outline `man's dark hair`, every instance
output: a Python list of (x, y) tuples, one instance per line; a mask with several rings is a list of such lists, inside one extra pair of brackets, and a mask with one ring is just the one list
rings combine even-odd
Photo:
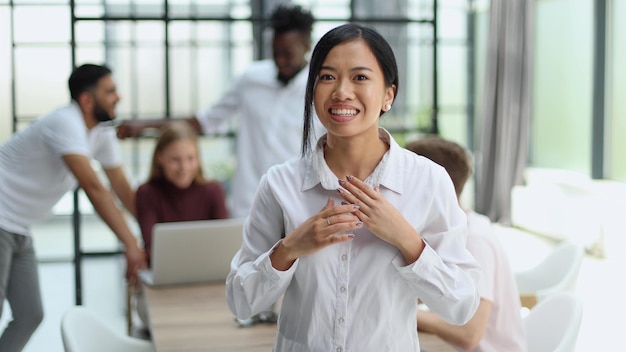
[(310, 40), (314, 19), (310, 11), (304, 9), (298, 5), (295, 6), (279, 5), (274, 11), (271, 16), (271, 26), (274, 30), (274, 34), (281, 34), (290, 31), (295, 30), (300, 32)]
[(425, 157), (444, 167), (452, 180), (458, 197), (460, 196), (467, 181), (472, 173), (472, 162), (469, 152), (459, 144), (449, 140), (447, 140), (435, 135), (431, 135), (409, 143), (404, 147), (417, 154)]
[(76, 101), (83, 92), (87, 91), (96, 86), (99, 80), (104, 77), (111, 74), (111, 70), (107, 67), (103, 65), (87, 64), (83, 64), (75, 69), (70, 76), (68, 82), (71, 98)]

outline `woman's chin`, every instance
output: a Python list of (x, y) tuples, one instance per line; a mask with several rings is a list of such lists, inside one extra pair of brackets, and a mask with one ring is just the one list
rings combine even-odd
[(191, 186), (191, 185), (193, 182), (193, 180), (189, 181), (185, 180), (170, 180), (171, 183), (175, 186), (180, 189), (186, 189)]

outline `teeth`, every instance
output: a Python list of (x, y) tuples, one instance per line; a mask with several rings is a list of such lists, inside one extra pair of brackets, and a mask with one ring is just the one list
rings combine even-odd
[(330, 112), (335, 115), (354, 115), (357, 113), (356, 109), (331, 109)]

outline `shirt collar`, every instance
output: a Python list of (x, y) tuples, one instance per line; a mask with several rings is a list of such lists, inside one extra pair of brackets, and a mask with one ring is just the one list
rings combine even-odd
[[(372, 187), (383, 187), (402, 195), (403, 187), (403, 181), (405, 174), (405, 163), (402, 162), (401, 157), (403, 153), (401, 148), (386, 129), (379, 127), (379, 138), (391, 146), (375, 169), (364, 181)], [(327, 138), (326, 134), (319, 139), (313, 152), (309, 155), (305, 157), (306, 170), (302, 190), (303, 191), (310, 189), (319, 184), (325, 189), (330, 190), (337, 189), (339, 186), (337, 178), (328, 166), (324, 158), (324, 148)]]

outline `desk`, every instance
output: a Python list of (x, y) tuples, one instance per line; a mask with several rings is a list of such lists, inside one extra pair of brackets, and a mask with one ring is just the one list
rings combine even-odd
[[(148, 306), (149, 322), (153, 341), (158, 352), (204, 352), (211, 351), (270, 352), (272, 348), (276, 332), (276, 325), (259, 324), (252, 327), (240, 328), (226, 304), (224, 284), (212, 284), (210, 285), (200, 285), (180, 286), (161, 288), (151, 288), (144, 286), (145, 297)], [(435, 335), (419, 333), (419, 337), (422, 350), (429, 352), (454, 352), (453, 348)]]

